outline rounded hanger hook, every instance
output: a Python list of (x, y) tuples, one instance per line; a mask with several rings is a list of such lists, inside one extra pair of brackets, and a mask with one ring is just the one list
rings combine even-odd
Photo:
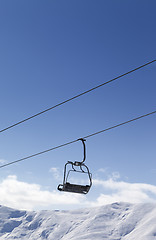
[(78, 139), (78, 140), (82, 141), (83, 145), (83, 152), (84, 156), (82, 161), (81, 164), (85, 161), (86, 157), (86, 149), (85, 142), (86, 140), (82, 138)]

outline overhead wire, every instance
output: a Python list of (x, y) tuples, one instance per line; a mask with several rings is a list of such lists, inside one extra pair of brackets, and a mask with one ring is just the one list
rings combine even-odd
[(142, 68), (155, 62), (156, 60), (152, 60), (152, 61), (146, 63), (140, 66), (125, 73), (114, 78), (103, 83), (96, 86), (81, 93), (70, 98), (55, 105), (51, 107), (37, 113), (16, 123), (13, 124), (5, 128), (0, 130), (0, 134), (1, 133), (12, 128), (25, 122), (36, 117), (49, 111), (60, 106), (69, 102), (86, 94), (99, 88), (116, 80), (125, 76)]
[[(26, 160), (46, 153), (52, 151), (56, 149), (61, 148), (65, 146), (69, 145), (78, 141), (79, 141), (80, 137), (79, 139), (74, 140), (51, 148), (37, 153), (31, 155), (14, 161), (1, 165), (0, 168), (3, 168), (10, 165)], [(99, 131), (83, 137), (83, 139), (87, 139), (88, 138), (99, 134), (113, 129), (127, 124), (132, 122), (143, 118), (154, 114), (156, 113), (156, 109), (155, 111), (148, 113), (145, 114), (131, 119), (121, 123), (115, 125), (105, 129)]]

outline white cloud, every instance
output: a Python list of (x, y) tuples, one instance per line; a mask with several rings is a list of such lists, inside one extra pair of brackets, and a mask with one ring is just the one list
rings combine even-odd
[(106, 173), (108, 169), (109, 168), (102, 168), (98, 169), (98, 172)]
[(105, 177), (114, 179), (115, 180), (119, 179), (120, 177), (120, 173), (116, 171), (110, 173), (109, 168), (100, 168), (100, 170), (99, 168), (97, 172), (104, 174)]
[(116, 180), (120, 178), (120, 176), (119, 172), (112, 172), (112, 174), (108, 177), (111, 179)]
[(120, 181), (116, 181), (116, 179), (111, 178), (105, 181), (95, 179), (92, 183), (96, 186), (101, 186), (103, 187), (103, 191), (107, 191), (111, 192), (109, 194), (101, 193), (93, 205), (100, 205), (109, 204), (115, 202), (129, 202), (133, 203), (148, 202), (155, 202), (156, 200), (156, 186), (148, 184), (140, 183), (131, 183)]
[(56, 180), (60, 180), (61, 179), (59, 169), (54, 167), (53, 166), (50, 170), (50, 171), (53, 175)]
[[(115, 177), (109, 178), (107, 181), (95, 179), (93, 181), (93, 186), (91, 192), (88, 196), (84, 195), (77, 194), (67, 193), (56, 191), (42, 190), (40, 185), (36, 184), (32, 184), (20, 181), (19, 181), (15, 175), (10, 175), (0, 182), (0, 191), (1, 195), (0, 200), (0, 204), (10, 207), (20, 209), (30, 210), (45, 209), (68, 209), (84, 207), (89, 207), (110, 204), (114, 202), (125, 202), (136, 203), (156, 201), (156, 186), (148, 184), (138, 183), (130, 183), (117, 180), (119, 176), (115, 174)], [(89, 200), (94, 192), (95, 191), (97, 197), (94, 201), (91, 199)], [(100, 185), (100, 193), (98, 187)], [(54, 169), (52, 171), (56, 172)], [(111, 175), (114, 176), (114, 174)]]
[(50, 192), (50, 191), (41, 190), (41, 186), (37, 184), (32, 184), (20, 181), (19, 181), (15, 175), (11, 176), (9, 176), (0, 183), (0, 191), (1, 195), (0, 200), (0, 204), (3, 205), (14, 208), (28, 210), (41, 209), (45, 208), (46, 209), (53, 209), (54, 205), (58, 207), (59, 206), (63, 205), (64, 207), (66, 206), (70, 206), (80, 204), (82, 204), (85, 200), (84, 196), (79, 195), (75, 194), (66, 193), (62, 193), (55, 191)]
[(6, 160), (2, 159), (0, 159), (0, 164), (6, 164), (8, 162)]

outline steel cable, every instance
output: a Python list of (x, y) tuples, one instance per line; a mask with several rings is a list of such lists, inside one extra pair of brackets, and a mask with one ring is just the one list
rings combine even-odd
[[(0, 166), (0, 168), (2, 168), (19, 162), (32, 158), (45, 153), (52, 151), (56, 149), (61, 148), (65, 146), (69, 145), (78, 141), (80, 140), (78, 139), (72, 141), (56, 146), (57, 147), (52, 147), (52, 148), (39, 152), (26, 157), (13, 161)], [(156, 113), (156, 109), (155, 111), (148, 113), (145, 114), (129, 120), (115, 125), (105, 129), (99, 131), (86, 136), (82, 137), (81, 138), (85, 139), (99, 134), (113, 129), (127, 124), (132, 122), (143, 118), (154, 114)]]

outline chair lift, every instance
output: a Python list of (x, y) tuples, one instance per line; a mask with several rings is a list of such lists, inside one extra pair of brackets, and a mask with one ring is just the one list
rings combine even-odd
[[(77, 140), (81, 140), (83, 144), (84, 156), (83, 160), (80, 162), (76, 161), (74, 162), (68, 161), (65, 165), (64, 169), (64, 173), (63, 184), (59, 184), (58, 186), (58, 190), (61, 191), (70, 192), (74, 193), (87, 194), (89, 191), (91, 187), (92, 183), (92, 175), (89, 170), (89, 169), (84, 163), (84, 162), (86, 158), (86, 154), (85, 139), (82, 138)], [(83, 173), (87, 175), (89, 180), (89, 184), (88, 185), (74, 184), (68, 182), (69, 176), (71, 172), (78, 173)], [(67, 174), (67, 166), (69, 167), (70, 165), (71, 169), (70, 170), (69, 169)], [(79, 170), (75, 169), (75, 167), (79, 167)]]

